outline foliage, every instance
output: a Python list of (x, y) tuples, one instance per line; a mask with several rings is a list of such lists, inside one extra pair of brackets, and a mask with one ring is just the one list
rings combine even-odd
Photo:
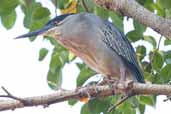
[[(141, 44), (136, 47), (136, 51), (138, 60), (144, 72), (144, 76), (146, 80), (152, 83), (168, 83), (171, 78), (171, 51), (162, 50), (158, 47), (160, 46), (159, 39), (151, 36), (144, 35), (145, 30), (146, 32), (146, 27), (141, 24), (135, 20), (133, 20), (134, 29), (126, 34), (129, 40), (135, 43), (141, 40), (151, 45), (152, 49), (148, 49), (147, 45)], [(24, 18), (23, 23), (24, 27), (25, 27), (31, 31), (35, 30), (42, 27), (50, 18), (50, 12), (48, 8), (42, 6), (41, 2), (37, 2), (36, 0), (1, 0), (0, 7), (0, 17), (2, 25), (7, 29), (11, 29), (14, 25), (17, 18), (16, 11), (16, 7), (20, 6), (21, 9), (24, 14)], [(47, 80), (49, 87), (53, 89), (57, 89), (61, 86), (62, 82), (62, 69), (66, 63), (72, 62), (76, 57), (71, 53), (63, 47), (56, 41), (50, 37), (44, 37), (55, 47), (52, 51), (51, 60), (50, 59), (49, 70), (47, 76)], [(146, 105), (155, 106), (156, 100), (156, 96), (140, 96), (138, 97), (133, 97), (111, 112), (117, 114), (125, 114), (129, 113), (134, 114), (139, 110), (140, 114), (144, 114), (145, 107)], [(89, 102), (83, 105), (80, 114), (99, 114), (102, 112), (105, 114), (107, 114), (107, 108), (118, 100), (119, 96), (114, 96), (106, 98), (99, 98), (90, 100)], [(90, 12), (98, 15), (104, 19), (110, 19), (120, 30), (124, 32), (124, 17), (117, 13), (107, 10), (95, 5), (91, 0), (84, 0)], [(171, 0), (156, 0), (156, 3), (152, 0), (137, 0), (141, 5), (153, 12), (155, 11), (157, 15), (164, 17), (171, 18)], [(85, 12), (85, 9), (82, 4), (82, 0), (51, 0), (52, 4), (63, 13), (74, 13)], [(79, 75), (77, 79), (77, 86), (82, 86), (86, 80), (96, 73), (89, 68), (83, 63), (76, 63), (80, 71)], [(41, 48), (39, 54), (39, 61), (42, 61), (47, 55), (49, 50), (45, 48)], [(171, 41), (165, 38), (164, 46), (171, 46)], [(68, 104), (73, 105), (78, 101), (70, 100)], [(31, 37), (29, 41), (34, 41), (35, 37)]]

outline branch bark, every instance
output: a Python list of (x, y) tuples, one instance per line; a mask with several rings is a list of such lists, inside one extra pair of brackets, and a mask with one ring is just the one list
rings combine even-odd
[(124, 15), (125, 16), (131, 17), (140, 22), (140, 23), (153, 29), (157, 32), (166, 37), (167, 38), (171, 38), (171, 20), (169, 19), (163, 18), (158, 16), (146, 9), (134, 0), (93, 0), (96, 4), (110, 10), (116, 11)]
[[(35, 106), (41, 105), (45, 107), (46, 106), (50, 106), (48, 105), (52, 104), (68, 100), (72, 99), (76, 99), (78, 100), (82, 98), (90, 97), (92, 98), (106, 96), (110, 96), (114, 94), (117, 95), (117, 94), (121, 94), (125, 92), (125, 90), (127, 90), (132, 93), (136, 95), (144, 95), (142, 94), (149, 95), (170, 95), (171, 93), (171, 87), (170, 85), (166, 85), (148, 84), (133, 83), (127, 82), (123, 82), (121, 83), (114, 83), (112, 89), (110, 85), (96, 86), (91, 86), (78, 88), (74, 90), (62, 90), (54, 92), (55, 93), (45, 95), (32, 97), (23, 98), (19, 98), (17, 99), (21, 99), (19, 100), (16, 99), (17, 97), (16, 96), (14, 100), (12, 96), (12, 98), (11, 100), (0, 100), (0, 111), (9, 110), (13, 110), (17, 108), (19, 108)], [(0, 97), (7, 97), (11, 98), (7, 95), (1, 95)], [(25, 101), (25, 103), (21, 102), (23, 101)], [(22, 101), (21, 100), (22, 99)]]

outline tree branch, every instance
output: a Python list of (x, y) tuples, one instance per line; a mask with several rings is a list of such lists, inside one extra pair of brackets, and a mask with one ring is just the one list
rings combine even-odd
[[(127, 90), (132, 93), (136, 95), (142, 94), (151, 95), (170, 95), (171, 93), (171, 87), (170, 85), (166, 85), (148, 84), (143, 84), (135, 83), (128, 81), (130, 82), (114, 83), (112, 87), (108, 85), (98, 86), (91, 86), (78, 88), (74, 90), (61, 90), (54, 92), (55, 93), (39, 96), (23, 98), (19, 98), (19, 100), (15, 99), (17, 98), (16, 96), (14, 100), (12, 97), (12, 100), (4, 100), (6, 99), (0, 100), (0, 111), (9, 110), (13, 110), (17, 108), (21, 108), (25, 107), (36, 106), (41, 105), (45, 107), (46, 106), (50, 106), (48, 105), (52, 104), (68, 100), (72, 99), (76, 99), (78, 100), (82, 98), (90, 97), (92, 98), (106, 96), (110, 96), (114, 94), (117, 95), (117, 94), (121, 94), (125, 92), (125, 90)], [(1, 95), (0, 97), (5, 97), (11, 98), (8, 94), (6, 95)], [(23, 100), (24, 102), (24, 103), (22, 102)]]
[(167, 38), (171, 38), (171, 20), (169, 19), (163, 18), (156, 15), (143, 7), (138, 3), (134, 0), (93, 0), (96, 4), (110, 10), (116, 11), (126, 16), (131, 17), (140, 22), (140, 23), (153, 29), (157, 32), (166, 37)]

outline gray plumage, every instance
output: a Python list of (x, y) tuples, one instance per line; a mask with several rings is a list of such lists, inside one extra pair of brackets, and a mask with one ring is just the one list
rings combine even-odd
[(48, 22), (45, 26), (45, 27), (40, 30), (17, 37), (18, 38), (31, 36), (41, 34), (48, 35), (53, 37), (58, 41), (65, 47), (79, 57), (91, 68), (97, 72), (102, 74), (105, 76), (111, 77), (114, 79), (118, 80), (121, 78), (132, 79), (139, 82), (144, 83), (143, 73), (142, 72), (138, 64), (134, 50), (130, 43), (124, 34), (120, 31), (111, 23), (102, 19), (99, 17), (93, 14), (87, 13), (82, 13), (78, 14), (72, 14), (62, 15), (55, 18)]

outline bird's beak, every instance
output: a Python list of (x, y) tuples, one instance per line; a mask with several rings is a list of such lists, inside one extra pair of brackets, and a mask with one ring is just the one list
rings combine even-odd
[(45, 33), (50, 29), (54, 27), (53, 25), (45, 25), (44, 27), (35, 31), (25, 34), (19, 36), (14, 38), (15, 39), (24, 38), (28, 37), (37, 36), (41, 34)]

